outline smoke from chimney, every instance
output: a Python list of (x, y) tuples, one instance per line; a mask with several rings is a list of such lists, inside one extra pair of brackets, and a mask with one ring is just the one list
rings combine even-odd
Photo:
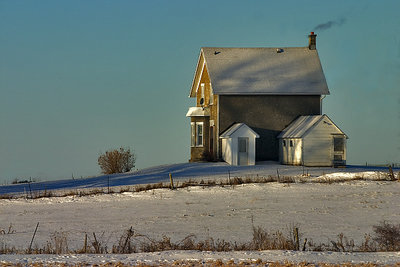
[(323, 31), (331, 28), (335, 26), (339, 26), (343, 25), (346, 21), (345, 17), (334, 21), (330, 21), (323, 23), (317, 25), (314, 29), (314, 31)]

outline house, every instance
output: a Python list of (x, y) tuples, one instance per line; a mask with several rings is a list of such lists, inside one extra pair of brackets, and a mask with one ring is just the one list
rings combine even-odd
[(322, 105), (322, 100), (329, 92), (316, 48), (316, 35), (312, 32), (309, 36), (309, 43), (307, 47), (240, 48), (206, 47), (201, 48), (189, 96), (196, 99), (195, 107), (190, 107), (186, 115), (190, 117), (191, 129), (191, 156), (190, 161), (215, 160), (223, 160), (223, 143), (226, 138), (222, 133), (227, 133), (229, 128), (236, 123), (243, 123), (259, 136), (255, 141), (255, 161), (279, 160), (279, 143), (277, 137), (290, 123), (300, 116), (313, 115), (321, 115)]
[(280, 155), (280, 160), (281, 164), (312, 166), (340, 166), (346, 164), (346, 143), (347, 135), (326, 115), (314, 115), (312, 116), (301, 116), (294, 121), (278, 135)]
[(222, 159), (228, 163), (232, 165), (255, 165), (255, 149), (256, 139), (260, 136), (244, 123), (235, 123), (220, 135), (220, 139), (222, 140)]

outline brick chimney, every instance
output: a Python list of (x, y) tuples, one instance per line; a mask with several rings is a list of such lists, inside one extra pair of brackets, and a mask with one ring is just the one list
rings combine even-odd
[(309, 36), (308, 34), (309, 40), (309, 44), (308, 46), (310, 50), (316, 50), (316, 37), (317, 35), (313, 33), (315, 32), (310, 32), (312, 33)]

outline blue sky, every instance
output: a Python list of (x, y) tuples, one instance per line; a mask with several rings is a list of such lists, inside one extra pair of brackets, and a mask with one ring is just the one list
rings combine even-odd
[(323, 109), (348, 135), (348, 164), (380, 163), (400, 163), (400, 16), (400, 1), (348, 1), (173, 1), (101, 1), (14, 1), (0, 0), (0, 183), (29, 177), (45, 180), (96, 175), (100, 173), (97, 158), (101, 152), (122, 146), (130, 146), (137, 154), (137, 169), (161, 164), (185, 162), (189, 159), (189, 121), (185, 116), (187, 109), (195, 103), (188, 95), (200, 48), (204, 46), (261, 47), (306, 46), (308, 32), (315, 31), (317, 35), (317, 47), (331, 94), (325, 98)]

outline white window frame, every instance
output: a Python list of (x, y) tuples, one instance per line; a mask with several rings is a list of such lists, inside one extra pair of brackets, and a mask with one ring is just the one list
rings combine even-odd
[(196, 126), (195, 122), (191, 122), (191, 147), (194, 147), (195, 146), (196, 138), (196, 133), (195, 135), (196, 130)]
[[(196, 122), (196, 147), (203, 147), (204, 143), (204, 126), (203, 122)], [(201, 136), (199, 133), (199, 127), (201, 127)]]
[[(203, 147), (204, 145), (204, 123), (202, 122), (191, 122), (191, 147)], [(201, 135), (199, 135), (199, 127), (201, 127)]]

